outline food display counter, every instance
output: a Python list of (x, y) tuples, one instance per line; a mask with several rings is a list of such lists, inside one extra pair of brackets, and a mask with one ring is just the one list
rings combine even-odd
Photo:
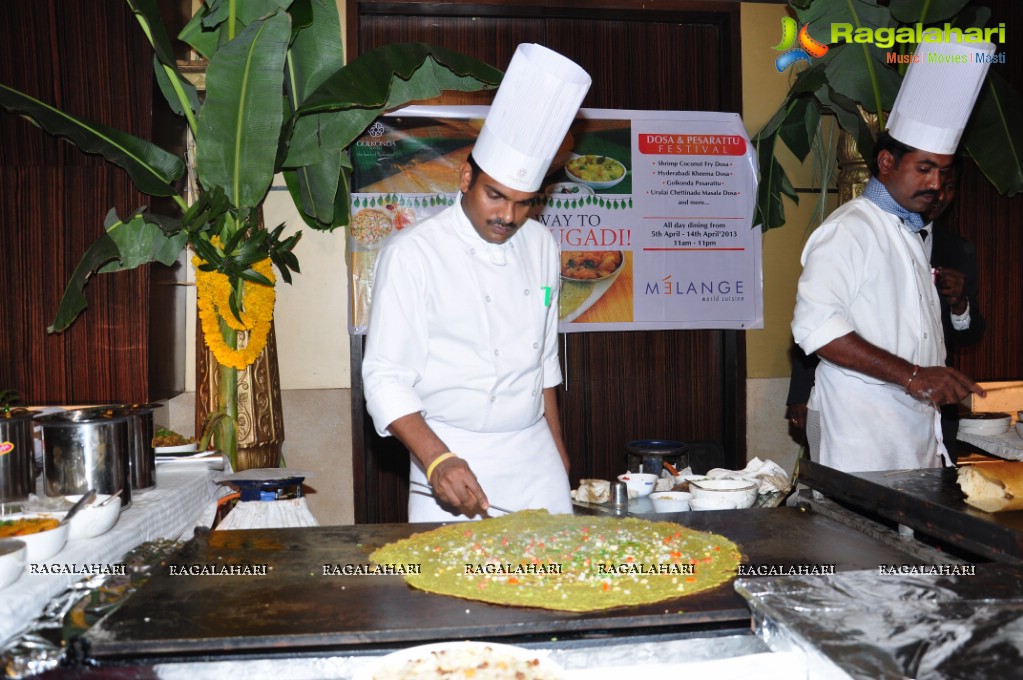
[[(500, 606), (411, 590), (399, 576), (338, 575), (334, 565), (364, 565), (375, 548), (432, 526), (400, 524), (213, 532), (196, 537), (140, 590), (75, 643), (79, 662), (89, 664), (114, 664), (143, 659), (234, 657), (313, 654), (325, 651), (367, 653), (444, 640), (484, 639), (515, 644), (555, 639), (560, 643), (577, 640), (654, 636), (686, 637), (749, 632), (750, 608), (730, 584), (673, 601), (582, 614)], [(920, 557), (877, 541), (803, 507), (689, 513), (657, 516), (692, 528), (722, 534), (740, 546), (746, 566), (764, 573), (805, 569), (832, 571), (876, 569), (879, 564), (915, 564)], [(182, 576), (180, 565), (247, 565), (266, 568), (266, 575)]]
[(800, 462), (800, 481), (828, 497), (852, 507), (871, 512), (920, 534), (926, 535), (986, 560), (1023, 564), (1023, 511), (988, 513), (969, 506), (963, 501), (963, 494), (956, 482), (956, 468), (942, 468), (880, 472), (846, 473), (805, 460)]
[[(58, 676), (88, 679), (115, 672), (125, 677), (190, 678), (205, 674), (359, 679), (383, 656), (423, 645), (472, 640), (532, 650), (556, 660), (567, 680), (609, 667), (704, 673), (714, 677), (750, 677), (750, 663), (762, 678), (868, 678), (876, 668), (900, 669), (904, 675), (946, 663), (926, 650), (954, 648), (961, 657), (977, 653), (979, 594), (986, 596), (982, 610), (1014, 631), (1023, 619), (1023, 574), (1019, 573), (1016, 517), (989, 515), (964, 507), (952, 480), (940, 471), (847, 474), (806, 463), (801, 480), (841, 501), (797, 502), (786, 507), (654, 514), (643, 503), (632, 503), (627, 514), (723, 535), (738, 545), (743, 559), (737, 578), (721, 586), (668, 602), (577, 613), (495, 605), (411, 589), (400, 576), (345, 573), (344, 567), (368, 566), (370, 553), (381, 546), (439, 525), (392, 524), (201, 532), (160, 563), (146, 583), (90, 629), (72, 638)], [(857, 512), (860, 507), (922, 534), (936, 534), (975, 555), (987, 555), (998, 563), (974, 565), (904, 531), (883, 528)], [(1023, 642), (998, 634), (1006, 641), (991, 668), (1004, 668), (1023, 655)], [(910, 623), (897, 640), (875, 634), (875, 621)], [(825, 603), (831, 616), (821, 617), (817, 603)]]

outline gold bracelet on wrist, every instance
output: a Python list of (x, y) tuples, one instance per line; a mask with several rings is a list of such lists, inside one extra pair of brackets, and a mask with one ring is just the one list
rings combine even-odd
[(915, 364), (911, 375), (906, 385), (906, 391), (911, 394), (911, 385), (913, 381), (917, 375), (920, 369), (919, 365)]
[(441, 454), (432, 461), (426, 470), (426, 477), (428, 482), (429, 482), (433, 472), (439, 464), (448, 459), (457, 456), (452, 452), (449, 451)]

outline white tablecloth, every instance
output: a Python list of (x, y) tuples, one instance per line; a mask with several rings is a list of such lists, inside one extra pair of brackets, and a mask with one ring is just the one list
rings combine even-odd
[[(57, 565), (62, 569), (70, 571), (70, 565), (116, 565), (121, 557), (142, 543), (158, 539), (183, 540), (191, 538), (195, 526), (211, 526), (216, 512), (216, 499), (223, 489), (212, 482), (213, 477), (223, 473), (209, 469), (205, 464), (157, 465), (156, 487), (133, 495), (131, 505), (122, 512), (116, 525), (107, 533), (97, 537), (68, 542), (60, 552), (45, 561), (45, 565)], [(88, 574), (32, 574), (28, 563), (20, 578), (0, 591), (0, 645), (27, 628), (42, 611), (48, 601), (62, 592), (72, 583), (85, 578)]]

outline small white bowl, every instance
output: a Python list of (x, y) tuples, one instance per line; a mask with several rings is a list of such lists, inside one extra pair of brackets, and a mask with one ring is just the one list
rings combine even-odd
[(175, 455), (185, 453), (194, 453), (198, 451), (198, 443), (194, 442), (175, 446), (158, 446), (153, 448), (156, 455)]
[[(34, 533), (17, 535), (13, 537), (24, 542), (26, 546), (26, 563), (36, 563), (47, 559), (58, 553), (65, 546), (69, 533), (70, 523), (65, 523), (48, 530)], [(56, 513), (20, 513), (3, 517), (1, 521), (13, 521), (36, 518), (49, 518), (59, 521), (62, 517)]]
[(737, 507), (733, 501), (723, 498), (705, 497), (694, 497), (689, 502), (690, 509), (694, 511), (723, 510), (736, 509)]
[[(112, 528), (118, 520), (121, 508), (121, 499), (119, 495), (101, 508), (99, 504), (110, 498), (110, 495), (98, 494), (94, 500), (80, 509), (71, 519), (68, 540), (77, 540), (95, 537), (104, 534)], [(80, 495), (64, 496), (69, 502), (74, 503), (81, 499)]]
[(618, 476), (617, 480), (625, 482), (630, 493), (630, 498), (634, 494), (638, 497), (644, 497), (649, 495), (653, 492), (655, 482), (659, 476), (648, 473), (633, 473), (629, 472)]
[(690, 482), (690, 491), (694, 494), (694, 499), (705, 498), (714, 498), (725, 499), (734, 504), (736, 508), (750, 508), (756, 500), (758, 493), (758, 484), (746, 480), (722, 478), (720, 479), (708, 479)]
[(649, 497), (656, 513), (689, 511), (692, 494), (687, 492), (673, 491), (665, 491), (663, 492), (655, 492)]
[(19, 578), (24, 568), (26, 561), (27, 547), (24, 541), (17, 539), (0, 539), (0, 590), (13, 583)]

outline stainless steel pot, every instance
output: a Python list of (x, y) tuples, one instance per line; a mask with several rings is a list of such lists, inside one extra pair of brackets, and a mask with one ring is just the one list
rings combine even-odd
[(26, 409), (12, 409), (8, 412), (0, 408), (0, 503), (26, 500), (34, 490), (35, 482), (33, 433), (35, 413)]
[(110, 407), (116, 414), (128, 415), (129, 439), (128, 455), (130, 483), (134, 491), (143, 491), (156, 486), (156, 470), (155, 449), (152, 444), (154, 433), (153, 411), (163, 404), (150, 403), (146, 404), (122, 405)]
[(132, 492), (129, 474), (129, 416), (107, 406), (66, 411), (39, 417), (37, 421), (42, 429), (44, 453), (45, 494), (50, 497), (86, 493), (90, 488), (101, 494), (112, 494), (121, 489), (122, 507), (130, 505)]

